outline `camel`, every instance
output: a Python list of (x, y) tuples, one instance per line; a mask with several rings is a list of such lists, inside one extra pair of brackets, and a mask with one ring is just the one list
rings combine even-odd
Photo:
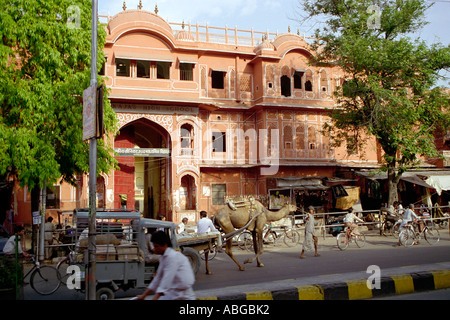
[(263, 252), (263, 229), (266, 223), (270, 221), (277, 221), (285, 217), (291, 212), (295, 212), (298, 208), (294, 205), (287, 205), (277, 211), (273, 212), (266, 209), (260, 201), (253, 200), (240, 207), (236, 207), (228, 204), (217, 211), (214, 218), (216, 223), (222, 230), (225, 234), (226, 252), (229, 257), (236, 263), (241, 271), (245, 270), (241, 264), (234, 258), (232, 251), (232, 239), (237, 229), (243, 230), (246, 229), (252, 233), (255, 253), (254, 257), (246, 260), (243, 264), (251, 263), (256, 259), (258, 267), (264, 267), (264, 264), (260, 260), (260, 256)]

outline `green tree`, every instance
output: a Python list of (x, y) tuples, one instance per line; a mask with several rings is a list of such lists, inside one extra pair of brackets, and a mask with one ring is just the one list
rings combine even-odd
[(441, 88), (435, 86), (441, 70), (450, 67), (450, 48), (441, 44), (428, 45), (419, 39), (412, 39), (411, 35), (425, 25), (424, 16), (430, 4), (423, 0), (382, 0), (377, 2), (365, 0), (305, 0), (300, 3), (306, 14), (307, 21), (324, 21), (315, 33), (316, 39), (312, 47), (320, 53), (314, 59), (313, 64), (328, 64), (338, 66), (345, 72), (345, 80), (335, 93), (337, 105), (331, 116), (331, 122), (325, 126), (324, 131), (330, 135), (333, 145), (338, 146), (346, 142), (350, 152), (355, 149), (362, 150), (365, 140), (363, 136), (376, 138), (383, 151), (383, 169), (388, 173), (389, 192), (388, 201), (391, 205), (397, 198), (397, 185), (403, 172), (419, 163), (420, 157), (437, 157), (438, 153), (434, 139), (450, 127), (449, 106), (449, 95)]
[[(82, 141), (83, 119), (83, 108), (82, 104), (83, 90), (90, 85), (91, 43), (91, 1), (85, 0), (72, 1), (38, 0), (3, 0), (0, 16), (0, 177), (10, 173), (24, 186), (41, 188), (45, 185), (61, 180), (72, 184), (76, 184), (76, 176), (89, 171), (89, 144)], [(99, 139), (98, 146), (98, 172), (108, 172), (115, 164), (111, 144), (107, 140)], [(104, 120), (107, 133), (115, 132), (117, 123), (115, 114), (111, 107), (109, 100), (104, 97)], [(106, 59), (102, 53), (107, 33), (104, 28), (99, 27), (98, 38), (98, 71)], [(104, 81), (99, 76), (99, 84)]]

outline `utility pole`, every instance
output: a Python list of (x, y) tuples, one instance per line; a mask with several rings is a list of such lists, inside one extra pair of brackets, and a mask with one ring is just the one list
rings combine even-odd
[[(88, 246), (88, 259), (87, 288), (86, 292), (87, 296), (87, 300), (96, 300), (96, 281), (95, 277), (96, 269), (96, 198), (97, 176), (97, 136), (95, 135), (89, 139), (89, 144), (90, 148), (89, 153), (89, 223)], [(90, 83), (91, 87), (97, 88), (97, 39), (98, 17), (98, 0), (92, 0), (92, 10), (91, 61), (91, 79)], [(94, 104), (97, 108), (97, 98)]]

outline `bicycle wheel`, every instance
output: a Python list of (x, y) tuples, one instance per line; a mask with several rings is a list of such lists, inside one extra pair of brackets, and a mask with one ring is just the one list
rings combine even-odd
[(284, 234), (278, 234), (277, 232), (272, 230), (272, 234), (273, 242), (274, 246), (278, 246), (282, 243), (284, 243), (283, 238), (284, 238)]
[(288, 247), (292, 247), (298, 244), (300, 240), (300, 234), (296, 231), (292, 229), (288, 229), (290, 230), (286, 230), (285, 234), (283, 238), (284, 242)]
[(62, 284), (65, 285), (67, 284), (67, 279), (69, 276), (69, 274), (67, 274), (67, 268), (69, 267), (70, 259), (66, 257), (67, 258), (62, 259), (57, 265), (57, 267), (56, 267), (59, 274), (59, 277)]
[(411, 230), (407, 229), (403, 230), (402, 230), (399, 235), (399, 240), (402, 245), (406, 247), (410, 247), (414, 244), (415, 240), (415, 236), (413, 232)]
[(440, 235), (438, 229), (434, 227), (427, 227), (424, 232), (424, 236), (426, 241), (431, 245), (437, 244), (438, 243), (440, 239)]
[(239, 235), (237, 240), (238, 244), (238, 247), (242, 250), (249, 250), (246, 248), (250, 247), (251, 250), (252, 244), (252, 236), (250, 232), (246, 231), (244, 231)]
[(336, 240), (337, 238), (337, 245), (340, 250), (346, 250), (349, 244), (347, 237), (345, 233), (340, 233), (339, 235), (338, 233)]
[(268, 245), (271, 244), (275, 245), (278, 237), (276, 233), (271, 229), (265, 234), (263, 241), (264, 239), (264, 244)]
[(391, 234), (396, 238), (400, 237), (399, 236), (399, 231), (400, 223), (395, 223), (393, 227), (391, 229)]
[(355, 235), (355, 241), (356, 245), (360, 248), (364, 247), (366, 243), (366, 238), (364, 233), (360, 233), (360, 234)]
[(60, 287), (61, 283), (59, 273), (57, 269), (52, 266), (48, 266), (44, 265), (37, 268), (31, 275), (30, 280), (30, 284), (33, 289), (39, 294), (44, 295), (49, 295), (55, 292)]
[(244, 239), (244, 249), (250, 252), (254, 252), (254, 248), (253, 237), (250, 233), (246, 233)]
[(208, 261), (209, 261), (215, 258), (215, 257), (217, 253), (215, 246), (214, 248), (210, 249), (212, 250), (208, 249), (203, 250), (202, 254), (200, 255), (202, 260), (205, 260), (206, 254), (205, 256), (205, 252), (208, 250), (209, 251), (208, 256)]
[(392, 222), (388, 221), (385, 221), (381, 224), (380, 229), (380, 235), (387, 236), (393, 235), (393, 228), (394, 224)]

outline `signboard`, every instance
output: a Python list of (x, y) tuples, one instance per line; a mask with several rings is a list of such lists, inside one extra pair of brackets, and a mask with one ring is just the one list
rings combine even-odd
[(209, 186), (203, 186), (203, 196), (209, 197), (211, 194), (211, 192), (209, 191), (211, 191)]
[(96, 106), (96, 86), (91, 86), (83, 91), (83, 141), (88, 140), (96, 136), (97, 132), (96, 117), (97, 117)]
[(272, 189), (270, 190), (269, 191), (269, 209), (272, 210), (278, 210), (282, 208), (282, 207), (291, 203), (291, 189)]
[(144, 113), (158, 114), (171, 115), (175, 114), (182, 115), (199, 115), (199, 107), (181, 106), (157, 105), (122, 103), (113, 103), (112, 106), (115, 112), (124, 113), (141, 113), (146, 112)]
[(162, 148), (114, 148), (115, 152), (119, 155), (116, 156), (138, 157), (169, 157), (170, 155), (170, 149)]
[(42, 219), (39, 211), (33, 211), (32, 213), (32, 217), (33, 225), (38, 225), (42, 223)]

